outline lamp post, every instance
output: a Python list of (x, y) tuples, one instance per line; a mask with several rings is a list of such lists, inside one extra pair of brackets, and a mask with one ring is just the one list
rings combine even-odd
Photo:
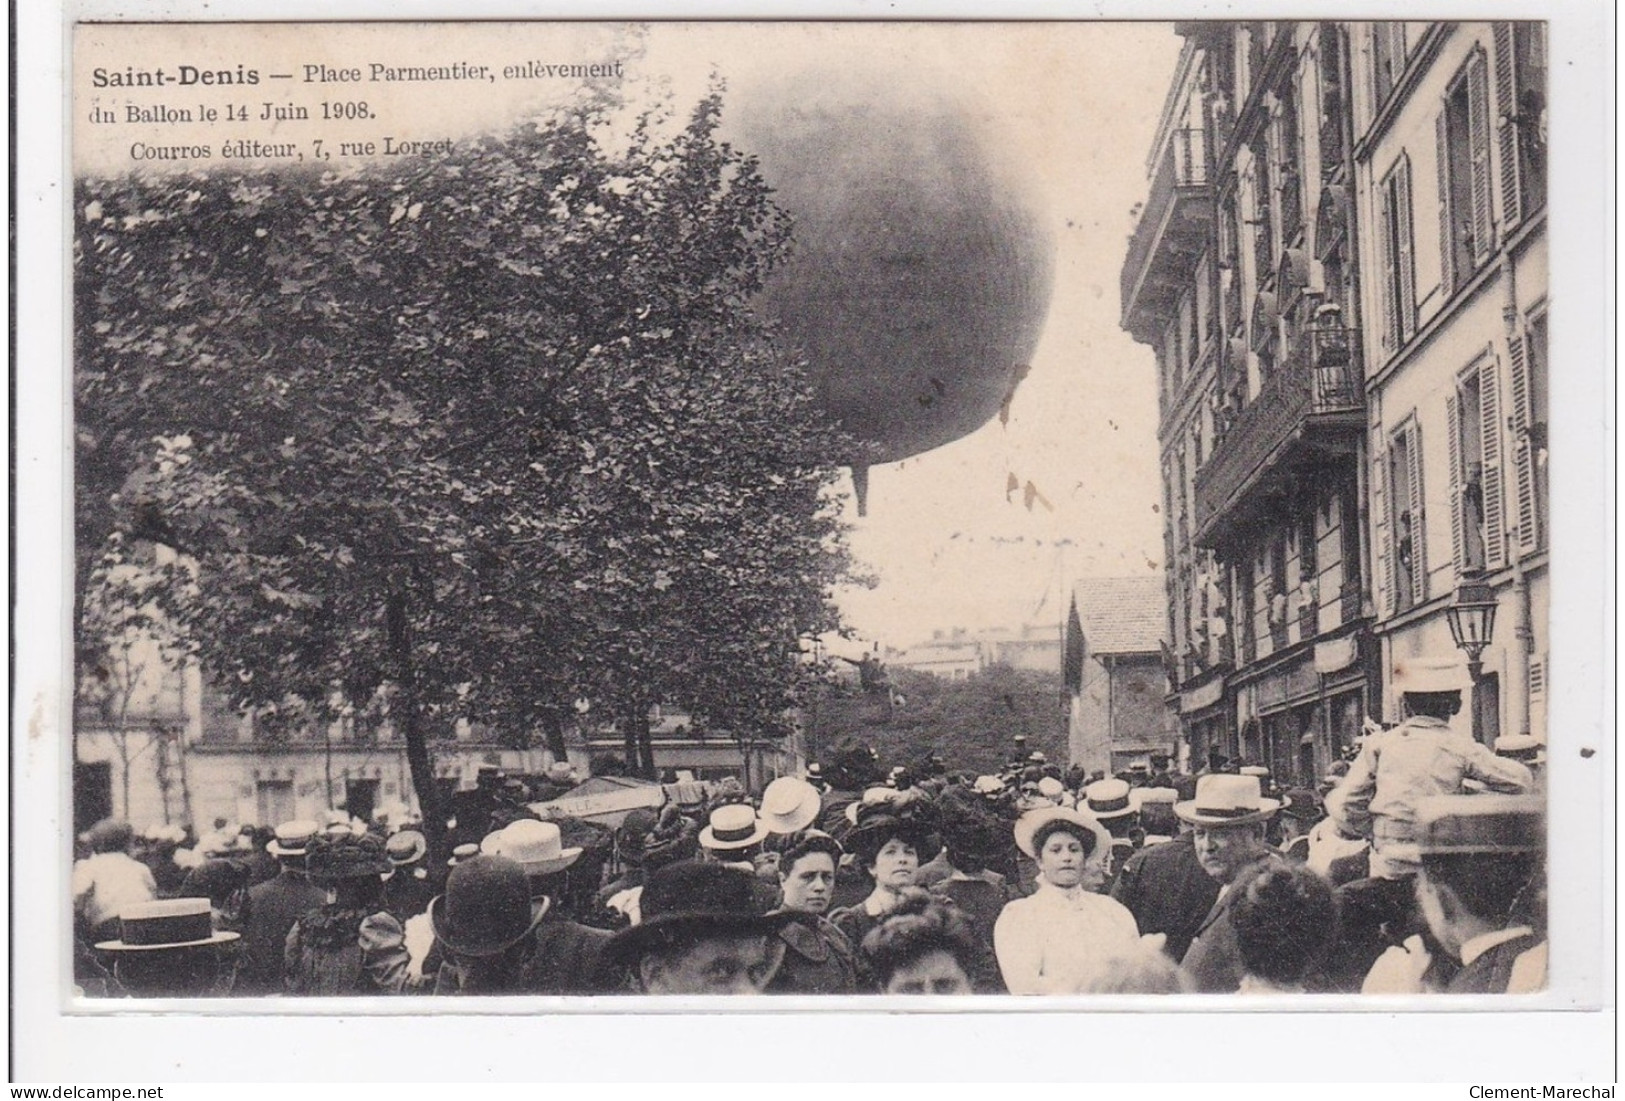
[(1492, 641), (1497, 604), (1493, 592), (1480, 576), (1471, 575), (1463, 579), (1457, 590), (1454, 602), (1445, 611), (1454, 644), (1467, 656), (1469, 676), (1476, 685), (1482, 673), (1482, 654)]

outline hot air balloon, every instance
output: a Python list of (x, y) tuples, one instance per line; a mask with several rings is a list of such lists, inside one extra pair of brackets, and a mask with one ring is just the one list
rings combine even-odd
[(758, 156), (764, 177), (795, 222), (793, 252), (762, 292), (759, 305), (806, 354), (824, 409), (859, 443), (859, 453), (834, 457), (852, 466), (860, 513), (864, 511), (867, 465), (904, 459), (961, 438), (982, 426), (1008, 401), (1026, 371), (1048, 309), (1052, 272), (1052, 244), (1019, 185), (1019, 169), (978, 132), (968, 108), (929, 89), (907, 92), (894, 85), (866, 86), (847, 72), (803, 75), (742, 101), (735, 123), (740, 146)]

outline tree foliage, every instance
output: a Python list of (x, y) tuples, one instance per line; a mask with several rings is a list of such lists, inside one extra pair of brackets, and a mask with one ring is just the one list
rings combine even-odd
[(605, 102), (577, 103), (506, 134), (466, 141), (443, 160), (351, 172), (214, 170), (181, 177), (81, 180), (77, 186), (75, 359), (80, 593), (109, 538), (126, 535), (169, 543), (198, 563), (195, 589), (176, 611), (200, 642), (199, 657), (239, 705), (274, 721), (321, 722), (356, 708), (382, 708), (420, 740), (466, 717), (521, 739), (559, 727), (577, 697), (606, 702), (618, 716), (668, 699), (717, 724), (775, 733), (798, 692), (797, 638), (837, 625), (828, 590), (848, 570), (842, 532), (828, 497), (839, 440), (819, 419), (804, 373), (748, 308), (791, 236), (749, 156), (717, 139), (722, 93), (713, 90), (677, 128), (655, 107), (618, 129)]
[(816, 703), (806, 708), (808, 753), (816, 758), (850, 736), (874, 746), (886, 767), (911, 764), (932, 753), (940, 755), (951, 769), (993, 773), (1009, 759), (1015, 735), (1025, 735), (1028, 749), (1043, 751), (1051, 761), (1065, 766), (1068, 761), (1067, 715), (1062, 707), (1063, 691), (1059, 672), (1024, 670), (996, 664), (957, 681), (903, 668), (888, 669), (890, 699), (834, 684), (822, 685)]

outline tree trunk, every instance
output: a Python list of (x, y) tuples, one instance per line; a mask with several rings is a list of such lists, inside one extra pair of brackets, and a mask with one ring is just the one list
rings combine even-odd
[(422, 728), (406, 594), (398, 590), (391, 594), (387, 607), (387, 622), (390, 648), (395, 666), (395, 678), (400, 690), (399, 698), (401, 726), (412, 782), (423, 818), (424, 831), (433, 851), (438, 855), (444, 847), (446, 819), (434, 780), (432, 759)]
[(559, 712), (549, 709), (542, 712), (541, 718), (546, 748), (556, 761), (563, 762), (567, 759), (563, 720)]
[(628, 706), (623, 721), (623, 753), (627, 774), (634, 777), (640, 773), (640, 752), (639, 725), (647, 727), (647, 709), (639, 707), (637, 701), (631, 701)]
[(644, 778), (652, 780), (659, 779), (654, 759), (652, 744), (652, 734), (646, 711), (638, 729), (638, 740), (640, 755), (640, 773)]

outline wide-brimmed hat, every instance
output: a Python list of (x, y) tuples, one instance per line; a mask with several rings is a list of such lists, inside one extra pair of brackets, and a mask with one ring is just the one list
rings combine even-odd
[(1262, 797), (1259, 778), (1255, 776), (1221, 773), (1213, 773), (1198, 778), (1194, 799), (1175, 804), (1175, 812), (1182, 820), (1197, 825), (1224, 827), (1266, 820), (1280, 810), (1280, 801)]
[(311, 839), (318, 833), (319, 827), (314, 821), (301, 819), (282, 823), (275, 828), (275, 835), (272, 841), (267, 844), (266, 850), (271, 856), (292, 858), (305, 856)]
[(889, 807), (896, 803), (898, 796), (896, 789), (883, 786), (872, 786), (864, 790), (861, 798), (848, 804), (843, 812), (850, 825), (857, 825), (859, 814), (866, 807)]
[(776, 834), (792, 834), (811, 826), (818, 818), (822, 805), (820, 793), (809, 783), (801, 778), (785, 776), (774, 780), (764, 789), (761, 799), (760, 818), (769, 832)]
[(496, 835), (497, 841), (496, 853), (520, 864), (528, 875), (543, 875), (561, 871), (574, 863), (584, 850), (580, 847), (563, 848), (560, 827), (554, 823), (521, 818), (511, 823)]
[(919, 863), (923, 864), (934, 858), (941, 849), (933, 823), (928, 821), (910, 804), (865, 804), (859, 805), (855, 823), (843, 840), (844, 847), (855, 855), (861, 865), (866, 866), (872, 862), (883, 847), (893, 838), (900, 839), (914, 847)]
[(1546, 742), (1531, 734), (1505, 734), (1494, 739), (1493, 750), (1496, 755), (1528, 763), (1539, 763), (1545, 760)]
[(481, 845), (473, 842), (468, 842), (458, 845), (454, 848), (447, 862), (449, 866), (453, 867), (481, 855)]
[(426, 838), (421, 832), (414, 830), (403, 830), (391, 836), (386, 843), (386, 853), (392, 865), (399, 867), (411, 864), (421, 859), (427, 854), (428, 846)]
[(700, 831), (699, 840), (702, 847), (716, 851), (728, 851), (744, 849), (757, 844), (767, 837), (769, 830), (767, 824), (758, 818), (754, 808), (747, 803), (727, 803), (714, 808), (710, 813), (708, 824)]
[(1013, 827), (1016, 844), (1023, 853), (1036, 860), (1037, 854), (1034, 839), (1040, 828), (1057, 820), (1067, 822), (1094, 837), (1094, 845), (1088, 856), (1094, 858), (1110, 850), (1112, 839), (1097, 819), (1092, 815), (1065, 807), (1054, 806), (1029, 811), (1018, 818)]
[(371, 834), (357, 836), (346, 832), (317, 835), (310, 840), (306, 852), (306, 872), (312, 880), (331, 882), (354, 878), (378, 877), (391, 871), (393, 867), (382, 840)]
[(239, 932), (213, 930), (211, 902), (208, 898), (195, 897), (155, 900), (128, 905), (119, 912), (120, 935), (117, 940), (96, 943), (95, 948), (104, 951), (150, 951), (222, 944), (239, 939)]
[(1126, 780), (1107, 778), (1087, 785), (1083, 792), (1085, 805), (1082, 809), (1097, 819), (1106, 820), (1133, 814), (1136, 810), (1132, 797), (1133, 788)]
[(1268, 780), (1272, 775), (1271, 771), (1267, 766), (1255, 764), (1248, 764), (1240, 767), (1238, 770), (1239, 775), (1256, 777), (1263, 781)]
[(545, 916), (549, 903), (544, 899), (532, 900), (526, 870), (517, 862), (500, 855), (478, 855), (458, 862), (448, 876), (445, 893), (431, 901), (428, 911), (435, 937), (454, 954), (477, 957), (497, 955), (526, 937)]
[(696, 930), (726, 935), (769, 934), (797, 917), (794, 913), (768, 913), (751, 872), (709, 862), (682, 861), (659, 869), (648, 876), (639, 900), (641, 923), (615, 933), (605, 947), (607, 958), (626, 965), (638, 959), (648, 947), (681, 930)]

